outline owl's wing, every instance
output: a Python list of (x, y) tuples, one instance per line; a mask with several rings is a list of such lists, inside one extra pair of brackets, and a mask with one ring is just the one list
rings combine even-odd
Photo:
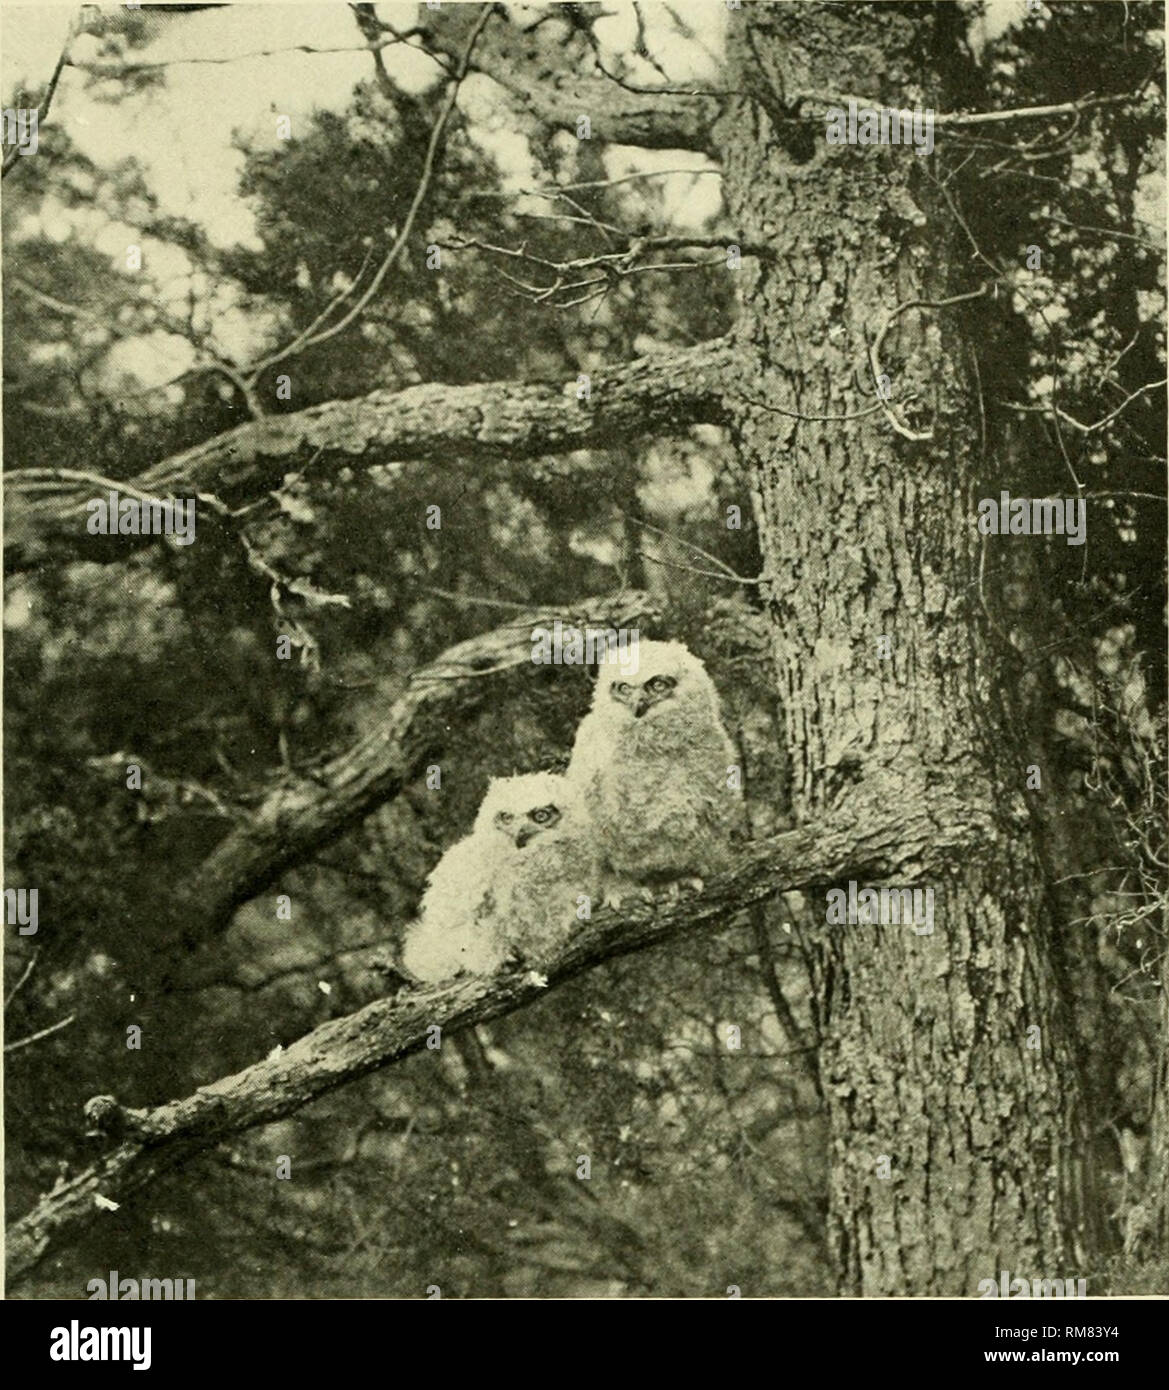
[(483, 897), (490, 885), (491, 865), (483, 837), (472, 834), (459, 841), (444, 854), (429, 875), (419, 910), (421, 916), (429, 916), (442, 923), (463, 919), (476, 913)]
[(481, 836), (470, 835), (449, 849), (429, 876), (416, 921), (409, 927), (402, 951), (402, 963), (410, 973), (427, 982), (442, 980), (462, 970), (487, 974), (500, 963), (501, 955), (491, 921), (494, 905), (491, 884), (491, 863)]
[(705, 842), (706, 858), (711, 869), (726, 867), (740, 852), (747, 833), (746, 813), (741, 793), (727, 787), (722, 783), (714, 781), (708, 794), (701, 800), (699, 810), (699, 823)]
[(724, 843), (743, 822), (745, 815), (741, 788), (731, 784), (731, 769), (739, 764), (739, 758), (721, 723), (715, 723), (696, 732), (687, 760), (686, 779), (701, 829)]
[(499, 902), (509, 940), (522, 956), (541, 953), (567, 939), (578, 921), (582, 895), (598, 906), (601, 900), (602, 874), (599, 845), (595, 844), (591, 822), (574, 818), (572, 831), (549, 837), (542, 846), (538, 839), (518, 857)]

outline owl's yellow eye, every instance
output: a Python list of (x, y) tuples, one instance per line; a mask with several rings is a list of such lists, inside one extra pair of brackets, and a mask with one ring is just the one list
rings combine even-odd
[(502, 822), (511, 822), (514, 818), (512, 813), (506, 812), (499, 812), (496, 819)]
[(647, 684), (647, 689), (654, 693), (659, 694), (667, 693), (675, 688), (676, 682), (673, 678), (665, 676), (658, 676), (651, 679)]
[(624, 696), (628, 696), (631, 692), (631, 686), (627, 683), (621, 682), (619, 683), (614, 683), (611, 688), (619, 695)]
[(530, 818), (538, 824), (545, 824), (552, 819), (555, 812), (555, 807), (546, 807), (538, 808), (530, 813)]

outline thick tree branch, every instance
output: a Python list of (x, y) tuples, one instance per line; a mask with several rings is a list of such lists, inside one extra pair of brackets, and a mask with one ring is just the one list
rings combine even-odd
[[(574, 71), (555, 35), (546, 33), (543, 26), (525, 31), (507, 21), (488, 25), (476, 46), (473, 66), (500, 85), (528, 114), (545, 126), (577, 132), (578, 118), (588, 116), (593, 139), (648, 148), (677, 148), (710, 152), (710, 131), (719, 113), (719, 102), (710, 94), (686, 91), (634, 92), (598, 71), (585, 74)], [(439, 11), (426, 28), (425, 47), (452, 59), (457, 57), (468, 33), (468, 6), (448, 6)]]
[(226, 928), (235, 909), (380, 805), (396, 796), (404, 784), (421, 774), (442, 743), (444, 726), (457, 716), (465, 717), (489, 699), (499, 698), (498, 684), (491, 676), (531, 666), (533, 626), (550, 627), (555, 619), (582, 628), (632, 628), (649, 622), (655, 614), (650, 596), (637, 591), (586, 599), (571, 607), (554, 605), (518, 614), (504, 625), (451, 647), (432, 663), (413, 674), (404, 692), (390, 707), (381, 726), (302, 780), (273, 789), (249, 818), (226, 836), (178, 891), (176, 920), (195, 924), (200, 940)]
[[(90, 1168), (55, 1189), (9, 1231), (6, 1247), (8, 1272), (13, 1280), (26, 1273), (45, 1255), (103, 1218), (104, 1200), (125, 1203), (162, 1175), (229, 1137), (289, 1115), (321, 1095), (425, 1048), (429, 1029), (439, 1023), (445, 1039), (471, 1025), (510, 1013), (543, 996), (545, 991), (606, 960), (643, 949), (684, 932), (719, 923), (778, 892), (814, 890), (852, 877), (869, 882), (939, 870), (949, 860), (984, 842), (989, 828), (973, 824), (959, 800), (895, 808), (886, 796), (884, 817), (870, 814), (789, 830), (752, 846), (737, 868), (708, 882), (699, 894), (615, 912), (601, 909), (552, 960), (539, 963), (544, 975), (523, 969), (505, 970), (491, 977), (466, 977), (377, 1000), (352, 1014), (328, 1022), (252, 1067), (197, 1090), (192, 1096), (149, 1110), (127, 1110), (109, 1098), (96, 1098), (85, 1108), (92, 1123), (121, 1141)], [(901, 928), (845, 927), (850, 931), (910, 930)], [(945, 935), (938, 936), (937, 948), (946, 953)]]
[[(582, 449), (604, 448), (646, 433), (679, 432), (696, 423), (720, 423), (724, 419), (723, 390), (733, 365), (735, 351), (725, 338), (667, 354), (640, 359), (594, 375), (588, 399), (578, 399), (575, 383), (504, 381), (457, 386), (431, 383), (318, 405), (299, 412), (253, 420), (154, 465), (127, 483), (139, 493), (158, 498), (214, 494), (234, 505), (257, 499), (302, 461), (319, 452), (315, 467), (344, 466), (359, 457), (368, 465), (388, 462), (472, 457), (510, 464)], [(97, 495), (92, 488), (72, 487), (46, 495), (39, 476), (35, 493), (18, 470), (6, 476), (5, 545), (9, 569), (26, 568), (46, 558), (120, 559), (126, 546), (157, 541), (151, 536), (107, 538), (88, 535), (86, 503)], [(564, 471), (544, 464), (549, 476)]]

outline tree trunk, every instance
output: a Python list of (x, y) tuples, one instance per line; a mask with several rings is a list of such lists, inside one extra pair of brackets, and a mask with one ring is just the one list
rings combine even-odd
[[(891, 885), (935, 890), (934, 933), (917, 935), (911, 926), (823, 926), (818, 957), (825, 1040), (820, 1063), (830, 1119), (830, 1240), (846, 1294), (975, 1294), (981, 1278), (1080, 1276), (1090, 1245), (1086, 1121), (1051, 951), (1052, 923), (1025, 812), (1026, 731), (1014, 725), (981, 597), (976, 499), (998, 493), (980, 458), (979, 409), (959, 334), (970, 302), (939, 308), (897, 306), (977, 293), (948, 254), (946, 204), (928, 177), (933, 160), (907, 147), (827, 145), (823, 127), (783, 120), (798, 93), (862, 93), (892, 105), (946, 108), (943, 72), (924, 69), (922, 55), (946, 51), (944, 6), (748, 6), (729, 17), (730, 102), (716, 129), (732, 223), (746, 243), (770, 243), (775, 257), (743, 260), (739, 333), (747, 364), (731, 426), (754, 497), (792, 776), (793, 814), (801, 823), (836, 808), (896, 824), (906, 807), (958, 807), (970, 830), (960, 850), (909, 848)], [(873, 396), (877, 371), (891, 378), (888, 408)], [(810, 899), (818, 921), (825, 899)]]

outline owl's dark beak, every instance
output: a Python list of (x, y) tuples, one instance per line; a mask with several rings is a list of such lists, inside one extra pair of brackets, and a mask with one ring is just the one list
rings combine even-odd
[(650, 702), (644, 694), (638, 696), (633, 708), (633, 713), (635, 718), (639, 718), (643, 716), (650, 707)]
[(535, 827), (525, 825), (520, 828), (515, 837), (515, 842), (517, 849), (522, 849), (534, 836), (537, 832)]

